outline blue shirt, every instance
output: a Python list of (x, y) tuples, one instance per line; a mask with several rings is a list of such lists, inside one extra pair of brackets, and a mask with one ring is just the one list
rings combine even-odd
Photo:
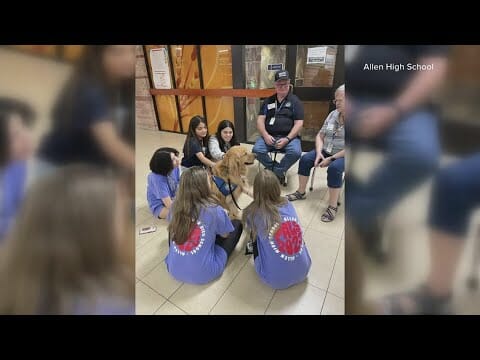
[[(165, 260), (168, 272), (176, 279), (183, 282), (194, 284), (205, 284), (219, 277), (224, 271), (227, 261), (227, 254), (224, 249), (214, 243), (217, 235), (233, 232), (234, 229), (233, 225), (226, 212), (222, 207), (215, 205), (204, 208), (200, 211), (200, 215), (187, 241), (181, 245), (177, 245), (173, 240), (170, 244), (169, 252)], [(167, 219), (170, 219), (170, 212)]]
[(258, 232), (257, 239), (258, 255), (255, 261), (255, 265), (256, 271), (263, 282), (275, 289), (284, 289), (303, 281), (307, 276), (311, 266), (311, 260), (303, 239), (303, 233), (295, 209), (289, 201), (287, 204), (279, 208), (279, 213), (282, 220), (281, 224), (275, 224), (270, 230), (263, 229), (258, 219), (254, 219)]
[(21, 205), (24, 196), (26, 184), (27, 164), (24, 160), (8, 164), (0, 176), (0, 243), (7, 234)]
[(200, 142), (197, 138), (191, 138), (189, 142), (184, 144), (183, 152), (185, 156), (182, 158), (181, 165), (188, 168), (195, 166), (203, 166), (203, 164), (196, 155), (197, 153), (202, 152), (207, 158), (211, 158), (210, 157), (209, 151), (207, 146), (202, 146)]
[(180, 170), (178, 167), (173, 169), (171, 173), (167, 176), (159, 175), (161, 174), (149, 173), (147, 180), (147, 200), (151, 211), (155, 217), (158, 217), (161, 211), (165, 206), (165, 205), (161, 199), (163, 198), (170, 197), (173, 202), (177, 190), (180, 179)]
[(93, 164), (102, 165), (109, 163), (110, 161), (98, 142), (95, 138), (92, 130), (95, 125), (101, 122), (108, 121), (114, 122), (115, 116), (111, 105), (107, 97), (106, 91), (100, 86), (84, 78), (71, 95), (75, 100), (72, 104), (72, 108), (60, 107), (54, 111), (53, 128), (42, 141), (39, 151), (40, 157), (54, 164), (59, 165), (75, 162), (84, 162)]

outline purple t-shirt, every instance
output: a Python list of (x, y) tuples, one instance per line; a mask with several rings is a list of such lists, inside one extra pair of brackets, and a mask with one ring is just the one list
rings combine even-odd
[[(176, 244), (172, 241), (165, 261), (169, 272), (173, 277), (179, 281), (194, 284), (205, 284), (219, 277), (223, 272), (227, 262), (227, 255), (224, 249), (215, 244), (216, 236), (234, 231), (234, 228), (225, 210), (221, 206), (214, 205), (202, 209), (196, 224), (187, 241), (181, 245)], [(166, 219), (170, 220), (171, 211)]]
[(311, 260), (303, 239), (303, 233), (295, 209), (289, 201), (287, 204), (279, 208), (279, 213), (282, 220), (282, 224), (275, 224), (272, 228), (267, 231), (261, 227), (257, 219), (254, 220), (258, 230), (257, 241), (258, 251), (258, 255), (255, 261), (255, 267), (257, 272), (260, 277), (266, 284), (275, 289), (284, 289), (303, 281), (307, 276), (311, 266)]
[(149, 173), (147, 181), (147, 200), (151, 211), (155, 217), (158, 217), (160, 212), (166, 206), (161, 199), (163, 198), (170, 197), (173, 202), (180, 179), (180, 170), (176, 166), (168, 176), (165, 176), (153, 173)]
[(20, 161), (9, 164), (3, 171), (0, 171), (0, 243), (8, 233), (14, 221), (16, 215), (21, 205), (25, 192), (27, 173), (27, 163), (24, 161)]

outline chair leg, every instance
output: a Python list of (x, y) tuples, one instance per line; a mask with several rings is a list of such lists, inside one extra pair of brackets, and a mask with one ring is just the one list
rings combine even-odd
[(312, 191), (313, 191), (314, 180), (316, 171), (316, 167), (314, 167), (313, 170), (311, 177), (311, 182), (309, 190)]

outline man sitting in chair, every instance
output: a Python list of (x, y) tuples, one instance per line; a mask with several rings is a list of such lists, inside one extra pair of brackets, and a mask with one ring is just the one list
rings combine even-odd
[[(290, 92), (290, 79), (288, 71), (281, 70), (275, 73), (275, 85), (276, 93), (264, 101), (261, 107), (257, 121), (257, 128), (261, 135), (257, 140), (252, 150), (257, 156), (257, 158), (264, 167), (272, 170), (278, 178), (282, 185), (285, 181), (285, 175), (287, 171), (300, 157), (302, 152), (300, 139), (298, 138), (298, 134), (303, 125), (304, 111), (303, 105), (297, 96)], [(270, 158), (268, 152), (281, 152), (286, 154), (280, 162), (280, 163)]]
[(344, 160), (345, 150), (344, 106), (345, 94), (345, 85), (341, 85), (335, 92), (335, 101), (336, 109), (329, 114), (316, 137), (316, 149), (309, 152), (302, 156), (300, 160), (298, 172), (299, 178), (299, 188), (293, 193), (286, 196), (291, 201), (306, 199), (306, 188), (311, 168), (315, 166), (327, 167), (327, 183), (329, 191), (329, 204), (324, 214), (322, 215), (321, 220), (325, 222), (333, 221), (336, 215), (339, 203), (338, 202), (342, 184), (342, 180), (345, 164)]

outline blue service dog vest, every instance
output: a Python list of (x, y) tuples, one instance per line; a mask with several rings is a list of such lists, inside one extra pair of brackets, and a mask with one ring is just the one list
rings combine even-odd
[[(228, 186), (228, 182), (227, 182), (221, 178), (216, 176), (213, 176), (213, 180), (220, 192), (225, 196), (231, 195), (230, 194), (230, 190)], [(232, 192), (236, 189), (237, 185), (233, 184), (231, 184)]]

